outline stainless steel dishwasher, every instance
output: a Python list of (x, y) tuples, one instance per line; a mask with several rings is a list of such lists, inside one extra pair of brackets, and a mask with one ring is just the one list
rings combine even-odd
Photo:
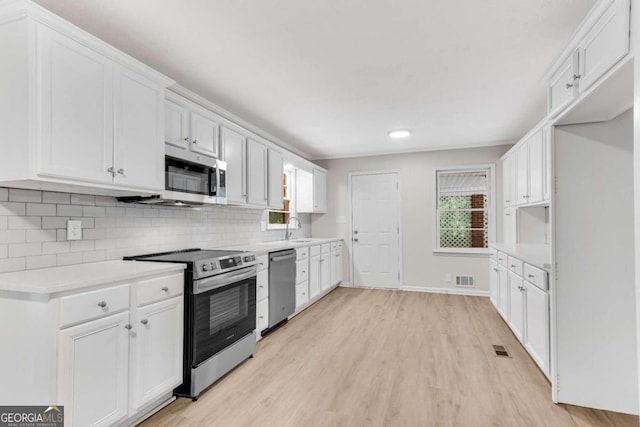
[(270, 260), (269, 267), (269, 320), (268, 329), (272, 328), (287, 319), (287, 317), (294, 313), (295, 303), (296, 253), (294, 249), (290, 249), (276, 252), (272, 252), (268, 255)]

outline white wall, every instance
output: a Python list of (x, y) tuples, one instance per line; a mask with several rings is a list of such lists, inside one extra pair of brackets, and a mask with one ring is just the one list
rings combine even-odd
[[(155, 207), (140, 205), (119, 203), (113, 197), (108, 197), (0, 188), (0, 273), (7, 272), (117, 259), (124, 256), (197, 247), (214, 248), (282, 239), (285, 231), (262, 231), (261, 223), (264, 219), (264, 211), (227, 206), (213, 206), (194, 209), (188, 208)], [(66, 241), (66, 223), (67, 219), (80, 219), (83, 224), (83, 241)], [(295, 237), (308, 237), (311, 233), (310, 214), (299, 214), (303, 228), (295, 232)]]
[[(440, 291), (457, 291), (454, 285), (445, 282), (445, 273), (476, 275), (476, 291), (488, 292), (488, 259), (484, 256), (468, 256), (434, 255), (432, 251), (433, 247), (435, 215), (435, 170), (440, 167), (473, 165), (478, 164), (499, 163), (498, 158), (508, 150), (511, 146), (498, 146), (483, 148), (424, 152), (319, 161), (318, 164), (328, 169), (328, 213), (321, 215), (312, 215), (312, 231), (314, 237), (340, 237), (345, 240), (344, 263), (345, 281), (350, 282), (351, 244), (351, 237), (349, 233), (349, 209), (348, 176), (349, 172), (395, 170), (399, 172), (401, 207), (403, 270), (404, 286), (423, 290)], [(501, 206), (501, 179), (496, 179), (498, 197), (495, 206)], [(346, 217), (346, 223), (340, 223), (338, 217)], [(498, 167), (496, 172), (497, 178), (501, 176)], [(497, 222), (499, 231), (502, 223)]]

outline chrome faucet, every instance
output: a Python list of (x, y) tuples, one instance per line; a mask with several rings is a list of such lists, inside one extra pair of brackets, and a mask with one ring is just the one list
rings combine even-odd
[(289, 240), (291, 237), (293, 233), (293, 231), (289, 232), (289, 225), (291, 221), (295, 219), (298, 223), (298, 225), (301, 229), (302, 227), (301, 223), (298, 217), (293, 216), (291, 217), (290, 217), (286, 224), (285, 235), (285, 240)]

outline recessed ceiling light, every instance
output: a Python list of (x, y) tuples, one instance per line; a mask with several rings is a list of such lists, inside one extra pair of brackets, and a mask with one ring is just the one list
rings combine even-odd
[(405, 138), (410, 136), (412, 132), (409, 130), (393, 130), (388, 132), (389, 137), (395, 139)]

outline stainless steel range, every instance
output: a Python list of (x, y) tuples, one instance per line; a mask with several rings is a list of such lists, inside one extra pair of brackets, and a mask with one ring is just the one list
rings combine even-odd
[(174, 391), (177, 396), (189, 397), (196, 401), (202, 391), (243, 361), (252, 356), (255, 349), (256, 335), (256, 278), (257, 268), (255, 254), (251, 252), (187, 249), (187, 250), (127, 257), (124, 259), (142, 261), (184, 263), (188, 266), (185, 273), (184, 383)]

